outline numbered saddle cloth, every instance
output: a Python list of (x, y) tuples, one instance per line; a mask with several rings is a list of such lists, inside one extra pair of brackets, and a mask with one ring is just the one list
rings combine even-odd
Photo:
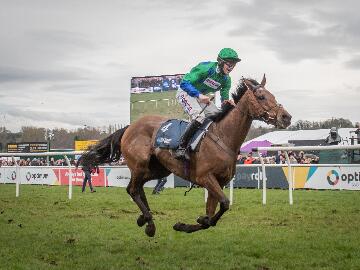
[[(184, 120), (174, 119), (170, 119), (163, 123), (160, 127), (156, 135), (154, 146), (161, 148), (172, 149), (174, 150), (178, 148), (182, 134), (184, 133), (186, 128), (189, 124), (189, 122)], [(194, 151), (201, 140), (204, 137), (208, 127), (209, 127), (212, 122), (211, 120), (205, 120), (203, 124), (191, 139), (189, 143), (190, 149)]]

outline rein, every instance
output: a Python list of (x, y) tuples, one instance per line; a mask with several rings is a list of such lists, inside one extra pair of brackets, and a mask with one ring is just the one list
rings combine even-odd
[[(256, 117), (248, 113), (246, 113), (239, 109), (239, 112), (244, 115), (247, 116), (248, 116), (255, 120), (259, 120), (263, 121), (268, 124), (270, 124), (270, 122), (276, 120), (277, 117), (279, 112), (282, 107), (282, 105), (278, 103), (272, 107), (268, 110), (264, 110), (260, 105), (259, 107), (264, 111), (260, 116)], [(248, 88), (247, 89), (246, 91), (249, 91), (254, 92), (263, 86), (260, 85), (258, 85), (252, 90)], [(277, 111), (274, 117), (271, 117), (270, 112), (271, 112), (275, 109), (277, 109)]]
[[(245, 112), (238, 107), (237, 108), (238, 112), (245, 116), (249, 116), (251, 119), (255, 120), (259, 120), (263, 121), (268, 124), (271, 122), (276, 120), (279, 112), (282, 107), (282, 105), (278, 103), (273, 106), (267, 110), (266, 110), (261, 106), (260, 106), (259, 102), (256, 102), (256, 107), (261, 109), (263, 111), (259, 116), (255, 116), (249, 113), (250, 112)], [(234, 157), (238, 154), (235, 152), (223, 142), (221, 138), (211, 132), (206, 133), (213, 142), (228, 154), (232, 159)], [(253, 95), (255, 91), (262, 87), (261, 85), (257, 85), (257, 86), (252, 89), (254, 90), (251, 90), (248, 86), (246, 91), (251, 91)], [(278, 109), (277, 110), (274, 116), (270, 114), (274, 109)], [(234, 108), (236, 107), (235, 105)]]
[[(276, 120), (276, 119), (278, 115), (278, 113), (282, 107), (282, 105), (281, 104), (277, 104), (271, 108), (263, 113), (260, 117), (255, 120), (261, 120), (268, 124), (269, 124), (270, 121)], [(278, 108), (276, 109), (278, 109), (274, 117), (271, 117), (269, 112), (270, 112), (274, 109)]]

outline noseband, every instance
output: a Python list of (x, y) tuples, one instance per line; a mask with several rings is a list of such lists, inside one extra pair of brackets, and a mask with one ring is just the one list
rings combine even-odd
[[(268, 124), (269, 124), (273, 121), (277, 122), (276, 121), (279, 112), (282, 107), (282, 105), (280, 104), (276, 104), (275, 106), (271, 107), (268, 111), (264, 111), (264, 113), (256, 120), (261, 120)], [(271, 112), (275, 109), (276, 109), (276, 112), (274, 116), (271, 116)]]
[[(277, 105), (275, 105), (268, 110), (265, 110), (260, 106), (263, 111), (264, 112), (257, 117), (253, 117), (253, 119), (262, 121), (268, 124), (271, 124), (271, 122), (276, 123), (276, 120), (279, 112), (282, 107), (282, 105), (278, 103), (275, 104)], [(253, 88), (253, 92), (255, 92), (259, 89), (263, 87), (262, 85), (257, 85)], [(271, 116), (271, 112), (275, 109), (276, 109), (276, 112), (274, 116)], [(249, 88), (248, 90), (250, 90)]]

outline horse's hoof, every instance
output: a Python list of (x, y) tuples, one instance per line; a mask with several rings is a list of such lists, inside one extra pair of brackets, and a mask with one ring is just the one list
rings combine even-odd
[(145, 233), (150, 237), (153, 237), (155, 234), (156, 229), (155, 224), (148, 224), (145, 229)]
[(207, 226), (209, 226), (210, 218), (207, 216), (200, 216), (199, 218), (198, 216), (197, 222), (202, 225)]
[(217, 222), (218, 221), (215, 221), (211, 219), (210, 218), (209, 225), (212, 226), (216, 226)]
[(137, 220), (137, 225), (140, 227), (144, 226), (146, 222), (146, 221), (143, 215), (140, 215)]
[(184, 231), (185, 224), (183, 223), (177, 222), (179, 223), (176, 223), (173, 227), (174, 230), (179, 231)]

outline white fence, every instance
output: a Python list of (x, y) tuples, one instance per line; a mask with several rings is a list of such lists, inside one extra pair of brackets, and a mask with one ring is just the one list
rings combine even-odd
[[(15, 183), (16, 187), (16, 197), (20, 197), (20, 184), (45, 184), (49, 185), (64, 184), (68, 184), (68, 198), (72, 200), (73, 183), (82, 183), (84, 177), (81, 170), (75, 170), (74, 166), (71, 166), (68, 156), (71, 155), (81, 155), (84, 151), (74, 151), (70, 152), (54, 152), (32, 153), (0, 153), (0, 157), (30, 157), (59, 156), (63, 155), (67, 163), (67, 167), (51, 166), (19, 166), (15, 161), (15, 171), (13, 166), (4, 166), (0, 168), (0, 183)], [(92, 182), (97, 181), (101, 182), (103, 186), (107, 186), (126, 187), (130, 179), (130, 171), (127, 166), (102, 166), (100, 169), (100, 175), (96, 174), (92, 176)], [(167, 176), (167, 182), (164, 187), (174, 187), (174, 175)], [(153, 180), (146, 183), (144, 187), (154, 187), (158, 180)], [(54, 183), (54, 179), (61, 182), (59, 183)], [(34, 179), (36, 178), (41, 178), (41, 181)]]
[[(32, 156), (30, 157), (41, 156), (57, 156), (61, 155), (64, 156), (68, 166), (69, 180), (69, 189), (68, 198), (71, 199), (72, 197), (72, 180), (71, 165), (69, 160), (67, 156), (70, 155), (80, 155), (84, 152), (82, 151), (75, 151), (71, 152), (53, 152), (33, 153), (0, 153), (0, 157), (27, 157)], [(21, 178), (16, 176), (16, 197), (19, 197)], [(16, 168), (15, 175), (20, 176), (20, 166), (15, 161)]]
[[(309, 166), (311, 165), (297, 164), (291, 164), (288, 155), (288, 151), (301, 151), (324, 150), (353, 150), (360, 149), (360, 145), (354, 145), (350, 146), (328, 146), (284, 147), (261, 147), (253, 149), (255, 152), (264, 150), (265, 151), (284, 151), (287, 161), (288, 173), (289, 197), (289, 203), (293, 205), (293, 199), (294, 181), (293, 172), (294, 168), (302, 166)], [(68, 182), (69, 189), (68, 196), (70, 200), (72, 197), (72, 192), (73, 180), (78, 181), (82, 181), (82, 179), (77, 180), (78, 177), (82, 178), (82, 173), (80, 176), (71, 165), (67, 156), (70, 155), (81, 155), (83, 151), (75, 151), (73, 152), (56, 152), (34, 153), (18, 153), (14, 154), (10, 153), (0, 153), (0, 156), (5, 157), (51, 156), (55, 156), (63, 155), (68, 165), (66, 169), (68, 173), (64, 174), (64, 167), (43, 167), (43, 170), (52, 170), (55, 174), (58, 169), (59, 178), (63, 172), (63, 174)], [(102, 167), (103, 176), (103, 180), (102, 184), (105, 186), (126, 186), (130, 178), (130, 172), (128, 168), (124, 166), (125, 167)], [(13, 173), (18, 177), (15, 178), (16, 190), (16, 197), (19, 197), (20, 188), (20, 184), (30, 184), (34, 183), (31, 178), (32, 175), (31, 170), (39, 170), (40, 167), (20, 167), (17, 163), (14, 172), (13, 167), (9, 167), (10, 173), (5, 171), (6, 167), (3, 166), (1, 175), (6, 178), (11, 178)], [(267, 180), (266, 173), (266, 168), (269, 167), (283, 166), (285, 165), (273, 164), (264, 164), (263, 156), (259, 156), (261, 164), (245, 165), (239, 165), (236, 167), (248, 167), (253, 166), (261, 168), (261, 173), (258, 177), (258, 187), (260, 187), (260, 182), (262, 182), (262, 203), (266, 205), (266, 184)], [(344, 164), (339, 165), (331, 164), (317, 164), (318, 167), (325, 166), (357, 167), (360, 165)], [(230, 202), (232, 205), (233, 199), (233, 184), (234, 186), (233, 179), (230, 183)], [(172, 174), (168, 179), (167, 187), (174, 187), (174, 178)], [(107, 171), (106, 173), (111, 175), (107, 181), (105, 175), (105, 170), (111, 170), (111, 172)], [(39, 173), (44, 177), (52, 172), (45, 171), (47, 172)], [(151, 181), (147, 186), (155, 186), (155, 181)], [(0, 182), (6, 183), (2, 178), (0, 177)], [(41, 184), (50, 184), (45, 181)], [(206, 190), (205, 192), (205, 200), (207, 197)]]
[[(4, 166), (0, 168), (0, 183), (9, 184), (9, 183), (17, 185), (17, 189), (16, 196), (19, 196), (19, 187), (22, 185), (30, 185), (34, 184), (39, 185), (64, 185), (69, 187), (69, 199), (71, 199), (72, 189), (73, 186), (81, 186), (84, 178), (84, 172), (80, 169), (75, 169), (73, 165), (69, 170), (69, 167), (57, 166)], [(100, 166), (99, 170), (100, 171), (92, 174), (92, 180), (93, 186), (126, 187), (130, 180), (130, 169), (126, 166)], [(173, 175), (167, 176), (167, 182), (164, 187), (174, 187), (174, 179)], [(146, 182), (145, 187), (153, 187), (157, 184), (157, 180)]]
[[(355, 150), (360, 149), (360, 145), (350, 145), (346, 146), (342, 145), (341, 146), (337, 145), (333, 145), (331, 146), (301, 146), (295, 147), (297, 146), (289, 147), (258, 147), (253, 149), (253, 151), (258, 153), (260, 160), (262, 169), (263, 193), (263, 204), (266, 204), (266, 184), (267, 180), (266, 173), (266, 167), (271, 165), (265, 165), (263, 157), (259, 153), (259, 151), (283, 151), (285, 154), (288, 168), (289, 198), (289, 202), (291, 206), (293, 203), (293, 175), (292, 177), (293, 171), (293, 167), (297, 165), (291, 164), (289, 159), (288, 152), (291, 151), (318, 151), (341, 150)], [(344, 164), (340, 165), (343, 166)]]

